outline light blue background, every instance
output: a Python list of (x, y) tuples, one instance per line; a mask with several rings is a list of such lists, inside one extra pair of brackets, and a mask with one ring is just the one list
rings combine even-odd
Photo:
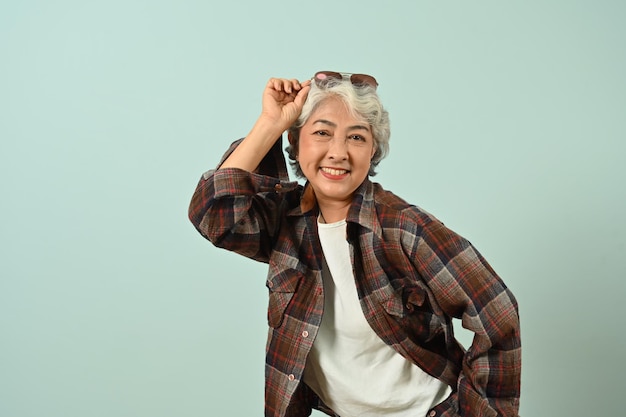
[(515, 293), (521, 306), (524, 354), (522, 416), (622, 416), (626, 343), (623, 320), (626, 236), (626, 145), (626, 3), (619, 1), (276, 1), (23, 1), (3, 2), (0, 8), (0, 275), (0, 417), (262, 416), (266, 311), (265, 266), (214, 248), (197, 234), (186, 218), (187, 205), (201, 173), (214, 166), (230, 141), (246, 134), (259, 113), (262, 89), (269, 76), (307, 78), (320, 69), (374, 73), (392, 120), (391, 154), (381, 165), (376, 181), (431, 212), (478, 247)]

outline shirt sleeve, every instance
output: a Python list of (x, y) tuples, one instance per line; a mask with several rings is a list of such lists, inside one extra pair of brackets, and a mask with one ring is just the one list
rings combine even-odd
[(463, 327), (474, 333), (473, 342), (466, 352), (457, 385), (457, 390), (453, 395), (458, 402), (458, 411), (462, 417), (477, 416), (518, 416), (521, 366), (521, 344), (518, 307), (516, 299), (493, 269), (471, 243), (446, 227), (435, 218), (415, 230), (413, 245), (413, 263), (432, 291), (438, 305), (444, 314), (461, 320)]
[[(278, 230), (281, 216), (285, 208), (285, 194), (297, 188), (297, 182), (288, 182), (288, 175), (281, 147), (283, 142), (279, 139), (254, 172), (233, 168), (215, 169), (203, 174), (192, 197), (188, 214), (191, 221), (200, 234), (217, 246), (262, 262), (268, 262), (273, 240)], [(220, 166), (241, 141), (233, 143), (220, 162)]]

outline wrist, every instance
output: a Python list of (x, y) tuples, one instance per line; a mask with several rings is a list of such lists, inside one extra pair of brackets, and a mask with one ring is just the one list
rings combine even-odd
[(256, 121), (248, 135), (248, 136), (252, 136), (258, 139), (262, 139), (263, 142), (271, 142), (272, 144), (289, 128), (279, 121), (268, 117), (261, 116)]

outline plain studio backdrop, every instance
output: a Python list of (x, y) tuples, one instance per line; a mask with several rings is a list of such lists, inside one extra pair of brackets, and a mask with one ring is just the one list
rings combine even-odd
[[(201, 173), (215, 166), (228, 144), (247, 133), (259, 113), (263, 88), (270, 76), (305, 79), (320, 69), (374, 74), (392, 121), (391, 151), (374, 180), (432, 213), (479, 248), (519, 299), (523, 335), (522, 416), (622, 416), (626, 342), (621, 305), (626, 294), (626, 184), (626, 3), (619, 1), (281, 1), (24, 1), (2, 2), (0, 16), (0, 417), (86, 417), (262, 416), (267, 294), (266, 266), (214, 248), (197, 233), (187, 219), (187, 205)], [(471, 343), (471, 337), (459, 330), (461, 341)]]

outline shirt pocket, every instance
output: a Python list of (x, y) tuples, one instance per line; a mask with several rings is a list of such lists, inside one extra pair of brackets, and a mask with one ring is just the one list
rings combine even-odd
[(298, 270), (276, 264), (270, 261), (269, 266), (268, 278), (266, 284), (269, 291), (268, 314), (268, 324), (273, 328), (277, 328), (281, 326), (287, 308), (292, 300), (297, 289), (303, 274)]
[(444, 321), (432, 309), (426, 290), (416, 285), (412, 285), (397, 289), (393, 294), (382, 302), (382, 306), (386, 313), (392, 317), (407, 333), (410, 339), (427, 342), (439, 335), (444, 331)]

